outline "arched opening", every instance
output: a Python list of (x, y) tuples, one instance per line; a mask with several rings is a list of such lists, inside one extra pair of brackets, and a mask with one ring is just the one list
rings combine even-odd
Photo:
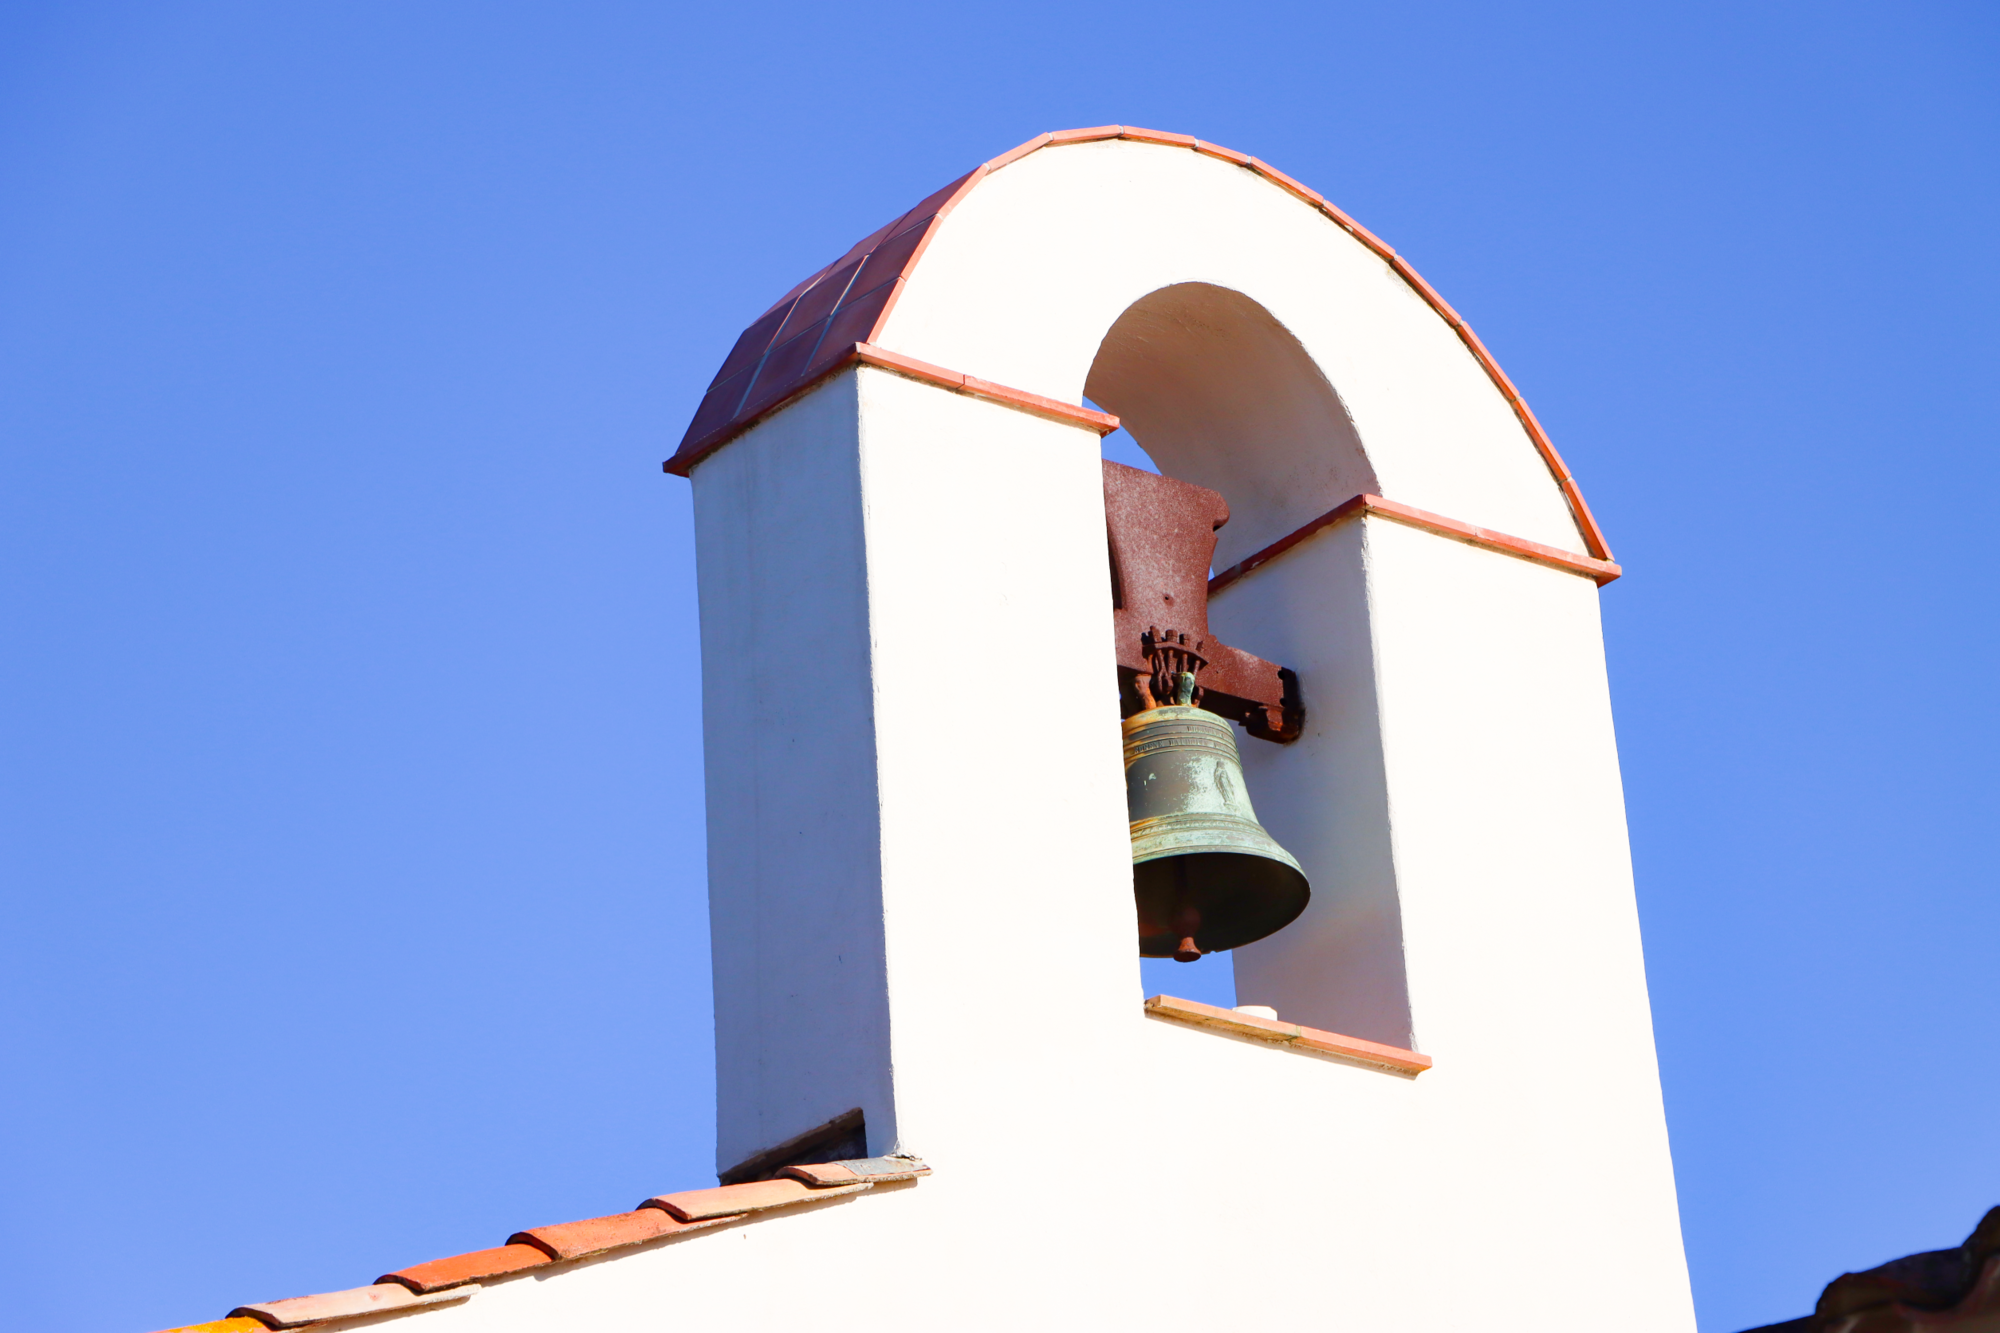
[[(1301, 919), (1268, 939), (1191, 964), (1142, 959), (1145, 989), (1214, 1004), (1270, 1004), (1287, 1020), (1408, 1046), (1412, 1027), (1382, 779), (1381, 754), (1358, 552), (1325, 551), (1311, 558), (1332, 563), (1304, 598), (1284, 588), (1302, 574), (1302, 563), (1240, 581), (1209, 611), (1222, 640), (1296, 670), (1306, 706), (1306, 734), (1284, 746), (1238, 735), (1252, 800), (1266, 828), (1300, 860), (1313, 884), (1313, 900)], [(1217, 534), (1215, 568), (1232, 565), (1359, 494), (1380, 489), (1342, 399), (1297, 338), (1262, 305), (1237, 291), (1204, 282), (1159, 287), (1127, 308), (1100, 343), (1086, 383), (1087, 398), (1123, 419), (1133, 444), (1166, 475), (1217, 490), (1230, 506), (1230, 519)], [(1357, 539), (1351, 528), (1326, 539), (1337, 546)], [(1107, 445), (1106, 457), (1139, 466)]]
[(1183, 283), (1157, 289), (1129, 307), (1105, 335), (1085, 384), (1088, 398), (1121, 417), (1133, 437), (1164, 473), (1220, 491), (1231, 506), (1231, 521), (1219, 534), (1216, 565), (1225, 568), (1355, 495), (1378, 487), (1344, 404), (1297, 339), (1262, 306), (1239, 292), (1206, 283)]

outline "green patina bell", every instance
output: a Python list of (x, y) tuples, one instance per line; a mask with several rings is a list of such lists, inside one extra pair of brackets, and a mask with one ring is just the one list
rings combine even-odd
[(1271, 935), (1298, 917), (1309, 900), (1309, 884), (1296, 861), (1258, 822), (1247, 793), (1231, 723), (1192, 704), (1194, 676), (1184, 673), (1178, 676), (1177, 703), (1146, 709), (1123, 721), (1124, 749), (1141, 956), (1193, 961), (1202, 954), (1231, 949)]

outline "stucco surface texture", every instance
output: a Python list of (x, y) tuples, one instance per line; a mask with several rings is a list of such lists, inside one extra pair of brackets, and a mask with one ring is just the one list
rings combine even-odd
[[(847, 366), (695, 465), (722, 1166), (858, 1106), (871, 1152), (921, 1155), (936, 1174), (593, 1260), (491, 1281), (475, 1298), (416, 1316), (440, 1333), (585, 1327), (1070, 1328), (1693, 1330), (1646, 994), (1595, 588), (1591, 579), (1369, 516), (1330, 526), (1230, 585), (1210, 609), (1217, 635), (1297, 671), (1308, 725), (1294, 745), (1240, 741), (1257, 811), (1313, 879), (1314, 901), (1296, 925), (1237, 954), (1239, 999), (1296, 1022), (1424, 1052), (1435, 1065), (1413, 1076), (1145, 1017), (1140, 1002), (1096, 434), (870, 366)], [(947, 216), (876, 339), (891, 351), (1075, 404), (1089, 391), (1175, 474), (1220, 489), (1232, 507), (1217, 565), (1269, 544), (1372, 485), (1392, 500), (1573, 552), (1585, 547), (1559, 486), (1500, 392), (1447, 324), (1377, 254), (1264, 177), (1187, 149), (1113, 140), (1033, 153), (991, 174)]]
[[(1248, 169), (1176, 147), (1109, 139), (1036, 152), (988, 176), (947, 216), (875, 340), (891, 350), (1072, 403), (1082, 397), (1101, 341), (1127, 308), (1151, 292), (1176, 284), (1203, 283), (1242, 293), (1262, 306), (1299, 341), (1344, 403), (1385, 496), (1572, 552), (1585, 549), (1567, 505), (1508, 404), (1454, 332), (1387, 263), (1321, 213)], [(1262, 547), (1354, 494), (1336, 468), (1321, 465), (1316, 479), (1254, 508), (1249, 494), (1230, 496), (1238, 512), (1218, 552), (1218, 568)]]

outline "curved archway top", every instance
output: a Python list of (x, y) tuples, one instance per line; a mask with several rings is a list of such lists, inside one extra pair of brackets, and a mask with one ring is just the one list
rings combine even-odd
[[(744, 331), (718, 371), (667, 470), (681, 475), (743, 430), (872, 346), (1070, 404), (1080, 401), (1108, 331), (1143, 297), (1174, 284), (1203, 283), (1245, 294), (1294, 335), (1337, 394), (1385, 496), (1607, 562), (1611, 553), (1571, 473), (1516, 388), (1458, 313), (1393, 249), (1316, 192), (1256, 158), (1184, 135), (1119, 125), (1042, 134), (953, 181), (792, 289)], [(1289, 512), (1239, 516), (1241, 541), (1262, 544), (1350, 497), (1306, 489)]]

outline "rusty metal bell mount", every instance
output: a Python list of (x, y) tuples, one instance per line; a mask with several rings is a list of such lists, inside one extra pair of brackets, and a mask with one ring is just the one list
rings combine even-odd
[(1195, 675), (1177, 673), (1175, 703), (1145, 709), (1122, 722), (1141, 955), (1190, 962), (1207, 953), (1231, 949), (1270, 935), (1300, 916), (1310, 898), (1309, 884), (1298, 863), (1257, 821), (1244, 780), (1234, 735), (1229, 721), (1194, 705)]

